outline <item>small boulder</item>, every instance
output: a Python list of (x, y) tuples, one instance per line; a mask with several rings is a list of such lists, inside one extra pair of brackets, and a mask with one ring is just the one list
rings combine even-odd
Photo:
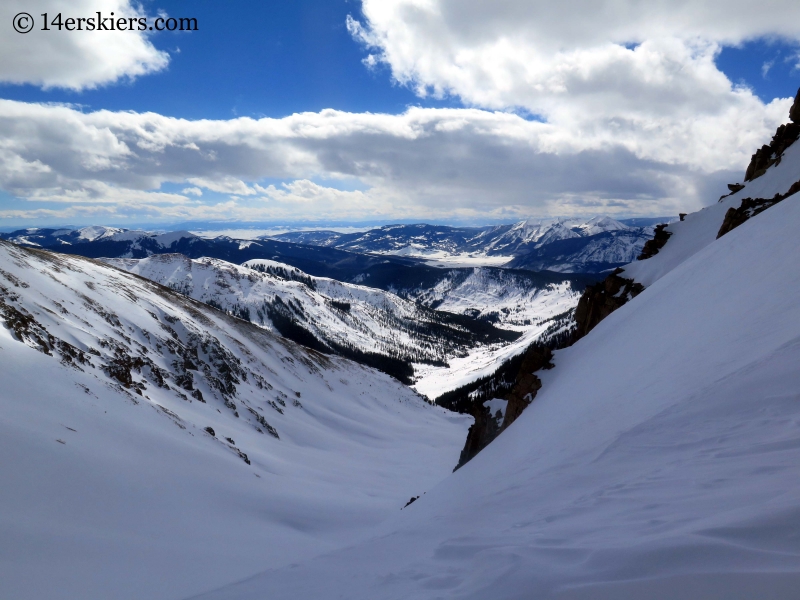
[(212, 436), (215, 437), (215, 432), (213, 428), (211, 427), (206, 427), (205, 430), (208, 433)]

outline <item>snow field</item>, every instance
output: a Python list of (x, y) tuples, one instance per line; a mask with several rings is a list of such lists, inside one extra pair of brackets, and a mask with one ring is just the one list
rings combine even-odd
[[(147, 598), (171, 600), (203, 592), (269, 567), (285, 565), (359, 540), (372, 527), (400, 510), (410, 496), (422, 494), (454, 468), (470, 419), (432, 406), (388, 376), (335, 357), (325, 357), (135, 276), (90, 260), (25, 250), (3, 242), (0, 246), (0, 298), (7, 323), (14, 310), (35, 320), (20, 340), (8, 328), (0, 328), (0, 472), (0, 597), (24, 599)], [(130, 370), (132, 382), (126, 387), (107, 368), (126, 354), (154, 365)], [(201, 402), (178, 382), (181, 347), (196, 349), (186, 370), (205, 401)], [(67, 359), (55, 340), (63, 340), (84, 353), (85, 362)], [(51, 357), (35, 349), (48, 335), (52, 336)], [(164, 386), (158, 386), (155, 369), (161, 370)], [(265, 422), (280, 436), (269, 435)], [(222, 393), (226, 381), (234, 387)]]

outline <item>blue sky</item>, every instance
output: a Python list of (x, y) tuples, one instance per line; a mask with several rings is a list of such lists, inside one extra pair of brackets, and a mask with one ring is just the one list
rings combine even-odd
[[(10, 100), (7, 135), (19, 149), (4, 158), (6, 165), (27, 165), (0, 174), (0, 225), (103, 222), (120, 224), (210, 221), (375, 223), (405, 220), (464, 223), (507, 221), (525, 217), (606, 213), (622, 217), (659, 215), (698, 208), (743, 170), (748, 157), (789, 113), (784, 98), (793, 97), (800, 85), (799, 31), (788, 13), (765, 20), (743, 14), (737, 21), (725, 21), (736, 8), (720, 2), (718, 19), (687, 6), (671, 26), (671, 15), (631, 14), (609, 20), (607, 37), (597, 15), (571, 21), (556, 13), (550, 25), (536, 15), (539, 2), (472, 3), (472, 14), (452, 0), (435, 0), (436, 12), (410, 17), (409, 0), (311, 0), (288, 2), (143, 1), (143, 13), (197, 18), (199, 32), (161, 32), (142, 38), (127, 61), (119, 37), (106, 36), (93, 55), (71, 45), (77, 36), (63, 33), (59, 51), (43, 48), (56, 37), (40, 32), (6, 38), (3, 52), (12, 60), (0, 65), (0, 99)], [(72, 113), (36, 110), (38, 103), (70, 105)], [(53, 75), (52, 63), (63, 56), (74, 72)], [(129, 0), (101, 0), (96, 5), (125, 11)], [(734, 140), (706, 140), (727, 129), (741, 128)], [(114, 136), (107, 149), (86, 142), (87, 138)], [(92, 71), (107, 55), (109, 76)], [(580, 74), (551, 86), (554, 76), (573, 72)], [(96, 7), (90, 0), (77, 0), (75, 11)], [(324, 119), (325, 108), (345, 112)], [(44, 133), (33, 141), (25, 137), (33, 130)], [(639, 37), (633, 45), (617, 41), (626, 37)], [(61, 152), (52, 149), (70, 135)], [(71, 127), (80, 119), (83, 134)], [(26, 70), (14, 67), (25, 57)]]
[(86, 109), (153, 111), (161, 114), (192, 119), (228, 119), (235, 116), (280, 117), (294, 113), (332, 108), (353, 112), (401, 113), (410, 105), (439, 107), (462, 106), (458, 99), (421, 99), (405, 86), (393, 84), (387, 68), (367, 69), (361, 62), (368, 52), (347, 32), (346, 17), (360, 15), (360, 3), (346, 0), (300, 0), (285, 2), (154, 1), (147, 0), (143, 3), (150, 15), (163, 11), (170, 15), (198, 18), (198, 32), (160, 32), (152, 35), (153, 45), (170, 54), (170, 66), (161, 72), (94, 90), (74, 91), (55, 89), (44, 91), (36, 86), (5, 85), (0, 90), (2, 97), (33, 102), (66, 102), (84, 105)]
[[(44, 91), (33, 85), (3, 85), (0, 89), (3, 98), (35, 102), (64, 102), (84, 105), (88, 110), (100, 109), (146, 111), (192, 119), (226, 119), (236, 116), (259, 116), (282, 117), (293, 113), (333, 108), (346, 111), (400, 113), (410, 105), (441, 107), (465, 106), (458, 97), (421, 98), (407, 87), (393, 82), (388, 68), (367, 69), (361, 62), (368, 53), (346, 29), (346, 16), (361, 18), (360, 2), (349, 0), (299, 0), (288, 2), (223, 2), (209, 0), (183, 1), (144, 0), (149, 14), (165, 11), (168, 15), (197, 17), (199, 26), (198, 32), (163, 32), (152, 35), (154, 46), (170, 53), (170, 66), (162, 72), (94, 90), (76, 92), (59, 89)], [(795, 94), (800, 84), (800, 70), (795, 69), (797, 46), (777, 40), (761, 39), (734, 47), (725, 47), (717, 58), (717, 66), (735, 83), (750, 86), (763, 101)], [(771, 67), (764, 73), (765, 63)]]

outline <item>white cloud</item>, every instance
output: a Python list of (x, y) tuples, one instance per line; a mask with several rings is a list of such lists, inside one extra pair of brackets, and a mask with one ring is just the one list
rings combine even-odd
[[(622, 101), (621, 112), (645, 104), (661, 110), (684, 106), (698, 95), (730, 93), (729, 81), (714, 67), (712, 57), (720, 44), (735, 44), (761, 36), (781, 36), (796, 41), (800, 38), (800, 4), (786, 0), (756, 3), (740, 0), (693, 2), (682, 0), (666, 2), (571, 0), (544, 3), (519, 0), (361, 0), (366, 23), (348, 20), (348, 31), (372, 49), (372, 54), (391, 67), (394, 78), (417, 89), (419, 93), (454, 94), (473, 104), (495, 108), (520, 106), (549, 115), (563, 99), (570, 103), (590, 95), (608, 111), (616, 101)], [(709, 110), (700, 103), (686, 108)]]
[(761, 120), (773, 121), (785, 118), (785, 106), (780, 102), (765, 106), (749, 90), (734, 86), (714, 63), (722, 44), (736, 44), (761, 36), (781, 36), (796, 43), (800, 38), (800, 4), (788, 1), (755, 3), (738, 0), (648, 2), (579, 0), (556, 2), (532, 2), (528, 0), (362, 0), (364, 23), (348, 19), (349, 32), (368, 47), (373, 67), (377, 60), (388, 66), (395, 81), (408, 86), (421, 96), (456, 96), (469, 105), (497, 110), (520, 110), (537, 116), (554, 128), (553, 139), (596, 148), (606, 144), (625, 148), (639, 158), (669, 164), (710, 165), (736, 155), (734, 139)]
[[(0, 39), (0, 81), (17, 84), (29, 83), (47, 88), (57, 87), (78, 90), (111, 83), (123, 78), (133, 78), (163, 69), (168, 64), (168, 55), (157, 50), (148, 40), (143, 31), (59, 31), (51, 26), (49, 31), (42, 31), (43, 21), (42, 13), (47, 13), (49, 22), (61, 12), (63, 19), (96, 17), (98, 9), (106, 19), (114, 12), (115, 18), (138, 18), (145, 15), (128, 0), (71, 0), (67, 2), (60, 0), (4, 0), (0, 5), (0, 19), (4, 32)], [(12, 30), (12, 20), (20, 12), (30, 13), (35, 25), (29, 33), (21, 34)]]
[[(236, 195), (248, 196), (256, 194), (258, 191), (250, 187), (244, 182), (234, 177), (224, 176), (217, 179), (212, 179), (204, 177), (190, 177), (187, 181), (195, 185), (215, 192)], [(190, 144), (187, 148), (200, 150), (195, 144)], [(192, 189), (199, 191), (201, 196), (202, 191), (197, 188)], [(193, 191), (190, 193), (197, 193)]]
[[(650, 139), (638, 135), (632, 125), (620, 121), (616, 132), (588, 127), (578, 132), (508, 113), (471, 109), (410, 109), (401, 115), (357, 114), (328, 110), (276, 119), (187, 120), (146, 113), (100, 111), (84, 113), (72, 108), (0, 100), (0, 188), (30, 204), (30, 210), (79, 210), (110, 205), (119, 217), (145, 214), (153, 218), (325, 218), (488, 217), (605, 213), (670, 214), (706, 205), (723, 191), (725, 182), (740, 179), (750, 155), (788, 114), (789, 101), (779, 100), (765, 106), (747, 90), (739, 90), (727, 110), (655, 128)], [(187, 185), (237, 197), (223, 205), (212, 195), (197, 196), (190, 186), (181, 194), (161, 192), (163, 184)], [(363, 191), (344, 191), (312, 181), (358, 181)], [(0, 215), (22, 217), (19, 206)], [(44, 202), (73, 205), (68, 209), (40, 205)], [(282, 186), (262, 183), (266, 179), (290, 182)]]
[[(0, 189), (18, 198), (0, 210), (0, 218), (76, 218), (81, 215), (146, 216), (168, 219), (219, 218), (259, 219), (284, 218), (455, 217), (474, 218), (601, 213), (668, 214), (699, 208), (724, 191), (723, 183), (740, 178), (749, 157), (787, 116), (789, 99), (764, 103), (747, 88), (733, 86), (714, 64), (719, 47), (764, 35), (800, 40), (800, 4), (787, 2), (589, 1), (535, 3), (524, 0), (363, 0), (363, 24), (349, 18), (348, 31), (368, 47), (367, 69), (387, 64), (394, 79), (423, 95), (455, 95), (475, 109), (410, 109), (399, 115), (321, 111), (276, 119), (184, 120), (148, 113), (100, 111), (85, 113), (72, 107), (0, 101)], [(10, 32), (0, 39), (0, 81), (82, 89), (163, 69), (169, 58), (136, 32), (42, 32), (37, 29), (26, 35)], [(0, 16), (7, 24), (16, 12), (67, 12), (64, 0), (40, 0), (33, 11), (30, 1), (8, 0), (0, 6)], [(103, 0), (102, 12), (139, 16), (129, 0)], [(93, 14), (99, 8), (88, 0), (74, 0), (68, 4), (70, 15)], [(359, 190), (344, 191), (318, 181), (357, 181)], [(180, 194), (163, 192), (163, 184), (186, 186)]]

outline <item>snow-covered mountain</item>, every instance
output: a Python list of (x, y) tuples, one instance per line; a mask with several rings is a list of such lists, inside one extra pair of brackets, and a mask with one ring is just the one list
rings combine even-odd
[(525, 269), (536, 271), (543, 270), (570, 273), (598, 273), (620, 267), (636, 260), (645, 244), (653, 235), (653, 229), (648, 227), (637, 229), (615, 230), (574, 238), (565, 238), (539, 245), (534, 243), (534, 247), (522, 253), (505, 265), (510, 268)]
[[(490, 265), (576, 273), (580, 272), (595, 273), (612, 269), (632, 261), (640, 252), (646, 240), (653, 236), (651, 223), (626, 224), (606, 216), (599, 216), (588, 219), (532, 219), (514, 224), (488, 227), (451, 227), (422, 224), (410, 225), (389, 225), (361, 233), (341, 234), (329, 231), (291, 232), (277, 235), (272, 239), (360, 252), (421, 258), (437, 266)], [(670, 220), (666, 218), (649, 220), (655, 222)]]
[(0, 454), (0, 532), (0, 597), (20, 599), (152, 598), (173, 600), (211, 589), (271, 566), (283, 566), (356, 540), (370, 527), (400, 510), (411, 496), (421, 495), (452, 470), (470, 419), (433, 406), (391, 377), (338, 357), (320, 354), (147, 280), (99, 262), (0, 242)]
[(253, 260), (241, 266), (210, 258), (192, 260), (180, 255), (169, 254), (140, 259), (102, 259), (110, 264), (159, 283), (199, 301), (204, 302), (322, 352), (339, 354), (389, 373), (431, 399), (494, 371), (501, 362), (522, 352), (552, 326), (554, 320), (573, 310), (586, 284), (595, 281), (589, 277), (571, 277), (492, 268), (437, 270), (439, 277), (435, 285), (395, 290), (404, 297), (378, 289), (310, 276), (297, 269), (273, 261)]
[[(541, 274), (488, 267), (475, 268), (442, 268), (430, 266), (417, 259), (387, 255), (357, 253), (346, 250), (271, 240), (236, 240), (225, 236), (207, 240), (184, 231), (162, 234), (97, 227), (74, 230), (25, 229), (5, 236), (16, 243), (90, 257), (122, 259), (115, 264), (261, 325), (273, 328), (291, 339), (326, 352), (331, 351), (383, 370), (409, 383), (416, 378), (419, 389), (435, 396), (491, 371), (497, 362), (519, 353), (546, 328), (554, 306), (563, 313), (573, 307), (586, 284), (596, 281), (594, 276)], [(253, 283), (254, 273), (245, 274), (237, 265), (247, 263), (277, 266), (270, 283)], [(297, 281), (286, 289), (297, 305), (283, 303), (280, 278)], [(344, 309), (355, 293), (358, 298), (368, 294), (371, 300), (350, 312)], [(200, 263), (190, 263), (174, 253), (205, 262), (204, 273), (199, 273)], [(424, 307), (440, 310), (439, 314), (426, 311)]]
[[(432, 399), (492, 373), (506, 360), (521, 353), (544, 334), (557, 333), (561, 328), (553, 329), (554, 324), (573, 311), (586, 285), (596, 281), (595, 277), (576, 275), (566, 277), (551, 273), (534, 273), (529, 271), (482, 267), (467, 269), (444, 269), (434, 285), (403, 289), (398, 292), (420, 304), (443, 311), (467, 315), (519, 333), (520, 337), (514, 341), (477, 346), (461, 356), (450, 358), (447, 367), (429, 364), (417, 366), (414, 388)], [(572, 323), (571, 315), (567, 320)]]
[[(795, 599), (800, 588), (800, 395), (800, 260), (800, 143), (774, 151), (775, 144), (755, 155), (743, 189), (663, 230), (645, 252), (651, 256), (613, 275), (631, 285), (600, 285), (586, 292), (601, 304), (583, 309), (609, 314), (573, 345), (554, 353), (552, 368), (539, 371), (535, 399), (498, 438), (472, 460), (400, 514), (375, 529), (372, 538), (288, 568), (271, 569), (258, 576), (201, 597), (206, 600), (311, 599), (342, 596), (352, 600), (526, 598), (570, 600), (656, 598)], [(800, 133), (800, 125), (794, 125), (790, 145)]]
[(0, 235), (4, 239), (20, 245), (45, 248), (56, 247), (66, 251), (70, 246), (104, 248), (125, 247), (129, 255), (149, 255), (156, 251), (169, 248), (181, 239), (192, 240), (199, 237), (187, 231), (159, 232), (155, 233), (141, 230), (129, 230), (120, 228), (99, 226), (91, 226), (82, 228), (68, 229), (29, 228)]
[(389, 225), (364, 232), (344, 234), (325, 230), (293, 232), (255, 239), (242, 240), (221, 236), (215, 238), (201, 237), (186, 231), (161, 233), (96, 226), (77, 229), (24, 229), (0, 235), (0, 239), (6, 239), (14, 243), (96, 258), (145, 258), (154, 254), (181, 253), (191, 258), (212, 257), (239, 264), (255, 259), (276, 260), (293, 266), (313, 275), (357, 283), (370, 270), (381, 264), (410, 268), (428, 265), (445, 268), (479, 266), (495, 266), (574, 273), (598, 273), (618, 267), (634, 260), (653, 233), (652, 223), (667, 222), (669, 218), (660, 219), (617, 221), (607, 216), (588, 219), (542, 219), (491, 227), (453, 227), (426, 225)]
[(446, 367), (450, 359), (467, 356), (471, 349), (506, 345), (521, 336), (518, 332), (496, 328), (486, 321), (433, 310), (382, 290), (311, 276), (285, 264), (257, 259), (240, 266), (213, 258), (191, 259), (179, 254), (164, 254), (142, 259), (103, 259), (108, 263), (166, 286), (182, 294), (216, 307), (324, 353), (336, 353), (380, 369), (407, 383), (414, 381), (414, 364)]
[(78, 229), (26, 229), (0, 234), (0, 238), (22, 245), (93, 258), (145, 258), (152, 255), (178, 253), (194, 258), (211, 257), (238, 264), (255, 259), (276, 260), (300, 269), (314, 276), (335, 278), (345, 282), (364, 277), (371, 269), (384, 270), (388, 267), (411, 267), (422, 265), (420, 260), (389, 256), (370, 256), (336, 249), (270, 240), (235, 239), (227, 236), (220, 236), (213, 238), (201, 237), (186, 231), (161, 233), (103, 227), (86, 227)]

